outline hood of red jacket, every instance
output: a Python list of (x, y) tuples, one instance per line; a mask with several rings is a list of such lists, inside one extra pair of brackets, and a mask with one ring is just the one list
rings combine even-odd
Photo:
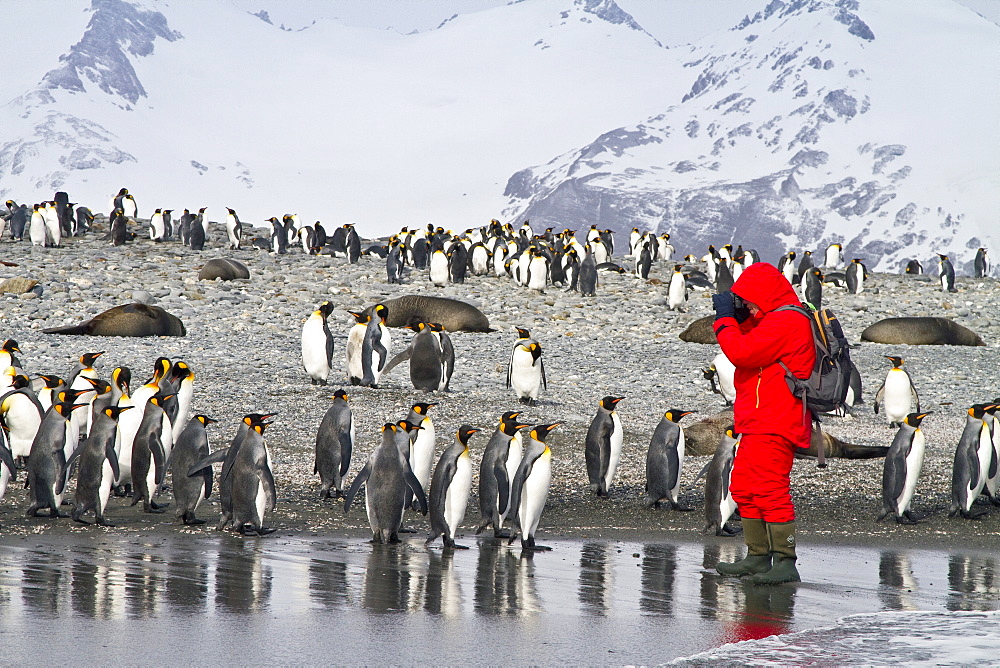
[(760, 307), (763, 312), (770, 312), (781, 306), (790, 305), (797, 305), (801, 302), (788, 280), (778, 271), (776, 267), (768, 263), (756, 262), (744, 270), (732, 287), (732, 292), (747, 301), (755, 304)]

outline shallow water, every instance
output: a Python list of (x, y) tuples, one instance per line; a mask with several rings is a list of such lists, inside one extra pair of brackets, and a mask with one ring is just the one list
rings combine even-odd
[[(844, 643), (822, 663), (863, 662), (879, 637), (896, 638), (915, 610), (944, 613), (921, 621), (921, 639), (899, 645), (892, 660), (934, 661), (933, 647), (943, 651), (971, 626), (998, 629), (998, 614), (988, 623), (952, 611), (995, 611), (1000, 609), (997, 559), (990, 555), (807, 546), (798, 564), (807, 583), (759, 589), (717, 576), (708, 568), (718, 560), (739, 557), (740, 544), (550, 541), (553, 551), (526, 557), (518, 550), (466, 538), (471, 550), (445, 553), (416, 539), (394, 546), (379, 546), (360, 541), (290, 537), (242, 538), (211, 533), (150, 536), (101, 534), (0, 539), (0, 634), (6, 663), (429, 663), (660, 663), (706, 651), (696, 661), (761, 662), (804, 661), (835, 637)], [(1000, 632), (962, 646), (964, 661), (996, 658)], [(834, 632), (810, 634), (810, 629), (834, 627), (839, 617), (889, 611), (895, 615), (848, 619)], [(726, 643), (798, 632), (804, 634), (717, 648)], [(873, 654), (869, 661), (884, 663), (889, 655)]]

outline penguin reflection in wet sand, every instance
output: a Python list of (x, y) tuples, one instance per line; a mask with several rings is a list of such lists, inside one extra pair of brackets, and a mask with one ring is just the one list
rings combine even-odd
[(396, 433), (401, 427), (392, 423), (386, 423), (382, 428), (382, 439), (380, 445), (373, 451), (365, 465), (355, 478), (345, 497), (344, 512), (347, 513), (354, 498), (361, 486), (365, 485), (366, 508), (374, 543), (399, 543), (398, 532), (403, 517), (406, 489), (410, 489), (416, 497), (422, 514), (427, 515), (427, 500), (424, 492), (409, 466), (404, 455), (395, 442)]
[(623, 431), (620, 418), (616, 411), (617, 404), (625, 397), (606, 396), (600, 400), (598, 411), (589, 428), (585, 442), (585, 456), (588, 475), (590, 483), (588, 489), (598, 496), (608, 496), (608, 491), (618, 466), (620, 459), (623, 440)]
[(535, 541), (535, 532), (545, 505), (551, 480), (551, 469), (552, 453), (545, 440), (551, 431), (561, 423), (534, 426), (529, 433), (528, 443), (514, 478), (510, 504), (514, 512), (512, 529), (508, 545), (520, 536), (522, 550), (551, 550), (550, 547), (537, 545)]
[(915, 412), (920, 413), (920, 404), (919, 397), (910, 377), (902, 367), (903, 359), (897, 356), (885, 356), (893, 365), (876, 394), (874, 400), (874, 413), (879, 413), (879, 403), (884, 402), (884, 414), (889, 418), (891, 427), (898, 427), (910, 411), (911, 405), (911, 397), (915, 407)]
[(706, 525), (703, 532), (714, 531), (716, 536), (734, 536), (741, 532), (728, 524), (729, 519), (737, 509), (737, 505), (731, 496), (730, 487), (734, 459), (739, 443), (731, 425), (723, 436), (706, 471), (705, 494), (705, 511)]
[(904, 419), (886, 455), (883, 473), (883, 511), (876, 520), (880, 521), (892, 514), (899, 524), (916, 524), (919, 520), (910, 512), (910, 506), (917, 482), (922, 469), (925, 449), (925, 439), (920, 427), (921, 422), (928, 413), (909, 413)]
[(520, 423), (517, 419), (521, 412), (507, 412), (502, 415), (498, 427), (485, 447), (480, 466), (479, 483), (479, 502), (482, 521), (476, 532), (477, 536), (492, 524), (495, 538), (506, 538), (510, 535), (502, 529), (505, 520), (509, 513), (511, 486), (522, 457), (521, 429), (530, 425)]
[(68, 466), (77, 455), (80, 459), (75, 498), (75, 506), (71, 516), (74, 521), (86, 524), (90, 524), (82, 519), (83, 515), (91, 510), (95, 511), (96, 523), (101, 526), (115, 526), (104, 518), (104, 511), (111, 494), (112, 483), (119, 475), (118, 458), (114, 449), (118, 418), (120, 414), (131, 407), (108, 406), (98, 413), (86, 440), (69, 459)]
[(455, 543), (455, 536), (458, 528), (465, 516), (472, 480), (472, 467), (468, 443), (469, 437), (481, 430), (463, 424), (456, 433), (455, 443), (444, 452), (439, 459), (430, 485), (430, 495), (428, 500), (431, 530), (426, 543), (430, 543), (442, 535), (445, 548), (468, 549)]
[(547, 384), (543, 362), (541, 358), (542, 349), (539, 343), (531, 338), (529, 330), (517, 327), (518, 339), (513, 348), (508, 366), (507, 387), (513, 388), (520, 402), (532, 406), (536, 405), (540, 391), (543, 387), (547, 389)]
[(308, 318), (303, 326), (301, 338), (301, 349), (303, 366), (310, 377), (312, 385), (326, 385), (332, 370), (332, 365), (334, 349), (334, 340), (328, 324), (328, 316), (333, 312), (333, 305), (328, 301), (324, 301)]
[(975, 404), (968, 409), (965, 427), (956, 450), (953, 467), (952, 490), (952, 502), (949, 509), (949, 518), (959, 514), (966, 519), (980, 519), (986, 514), (985, 510), (972, 511), (973, 504), (982, 491), (988, 477), (988, 469), (993, 453), (992, 436), (990, 432), (990, 425), (986, 420), (987, 411), (992, 408), (993, 404)]
[(213, 472), (211, 467), (206, 467), (191, 477), (188, 473), (189, 469), (197, 462), (210, 455), (210, 447), (206, 426), (217, 421), (201, 414), (192, 417), (180, 431), (170, 455), (170, 465), (176, 518), (186, 525), (202, 525), (206, 521), (197, 519), (195, 513), (200, 504), (211, 495), (213, 480)]
[(348, 396), (344, 390), (339, 389), (332, 395), (333, 404), (324, 415), (317, 433), (314, 474), (319, 474), (321, 480), (320, 499), (339, 497), (343, 495), (343, 480), (349, 470), (355, 437), (355, 430), (353, 414), (348, 402)]
[(645, 502), (647, 507), (659, 507), (660, 502), (667, 501), (673, 510), (688, 511), (693, 510), (679, 504), (678, 499), (680, 484), (680, 476), (683, 463), (685, 442), (683, 428), (677, 423), (684, 417), (694, 412), (672, 409), (667, 411), (654, 431), (648, 449), (646, 463), (646, 475)]

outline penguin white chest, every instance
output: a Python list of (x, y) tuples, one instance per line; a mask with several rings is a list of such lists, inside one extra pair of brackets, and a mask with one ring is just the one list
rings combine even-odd
[(542, 290), (547, 286), (548, 266), (548, 262), (544, 256), (536, 256), (530, 261), (528, 272), (528, 289)]
[(604, 480), (606, 489), (610, 488), (613, 479), (619, 464), (621, 455), (623, 440), (623, 431), (620, 418), (616, 411), (611, 411), (612, 429), (609, 438), (610, 452), (608, 468), (605, 474)]
[(259, 475), (257, 476), (256, 493), (254, 501), (258, 520), (263, 525), (266, 509), (267, 511), (267, 496), (265, 490), (264, 484)]
[(457, 530), (465, 516), (472, 480), (472, 464), (467, 450), (456, 460), (456, 471), (446, 493), (444, 514), (449, 534), (449, 538), (454, 539)]
[(326, 354), (326, 337), (323, 327), (323, 320), (320, 316), (311, 315), (303, 326), (301, 341), (301, 350), (304, 368), (313, 379), (327, 381), (330, 371)]
[(523, 534), (528, 537), (533, 536), (537, 527), (546, 502), (551, 480), (551, 453), (547, 448), (534, 463), (530, 473), (523, 485), (519, 510), (519, 517)]
[(448, 260), (446, 255), (442, 252), (436, 252), (431, 256), (430, 267), (430, 279), (435, 286), (442, 287), (448, 282)]
[(359, 379), (363, 377), (364, 373), (362, 362), (362, 348), (366, 329), (365, 325), (357, 324), (352, 327), (349, 333), (346, 349), (347, 370), (349, 377)]
[(514, 349), (511, 360), (511, 385), (519, 397), (529, 397), (533, 399), (537, 399), (541, 382), (541, 370), (540, 363), (536, 364), (531, 353), (519, 346)]
[(679, 272), (675, 272), (671, 278), (668, 290), (668, 306), (672, 309), (679, 307), (685, 300), (686, 287), (683, 275)]
[(910, 411), (911, 405), (911, 391), (910, 380), (905, 371), (894, 369), (887, 374), (885, 383), (884, 402), (885, 414), (891, 422), (902, 422)]
[(901, 515), (908, 510), (915, 491), (916, 484), (922, 469), (925, 450), (925, 439), (923, 433), (918, 428), (912, 436), (910, 450), (905, 459), (906, 465), (906, 475), (902, 492), (897, 500), (897, 515)]

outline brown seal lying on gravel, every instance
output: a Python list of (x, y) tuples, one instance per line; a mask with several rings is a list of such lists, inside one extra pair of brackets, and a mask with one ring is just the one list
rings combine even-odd
[(149, 336), (186, 336), (186, 328), (180, 319), (159, 307), (138, 303), (133, 303), (112, 308), (81, 324), (44, 329), (42, 333), (51, 334), (142, 337)]
[[(418, 322), (435, 323), (441, 324), (446, 331), (492, 332), (488, 318), (476, 307), (464, 302), (448, 298), (417, 295), (407, 295), (382, 302), (388, 309), (387, 327), (405, 327)], [(370, 314), (375, 305), (365, 308), (366, 313)]]
[[(688, 326), (678, 337), (683, 341), (704, 344), (718, 344), (713, 328), (715, 317), (714, 315), (709, 315), (691, 322)], [(716, 449), (713, 447), (712, 452)]]
[(236, 260), (228, 258), (215, 258), (205, 263), (199, 272), (198, 280), (212, 280), (219, 278), (225, 281), (237, 279), (250, 279), (250, 272), (247, 266)]
[(884, 344), (986, 346), (985, 342), (975, 333), (963, 326), (949, 319), (940, 317), (896, 317), (882, 320), (867, 327), (861, 334), (861, 340)]
[[(713, 455), (726, 429), (733, 424), (733, 410), (726, 410), (684, 427), (685, 441), (685, 455)], [(807, 449), (798, 449), (796, 457), (818, 457), (818, 438), (822, 438), (826, 458), (867, 459), (884, 457), (888, 451), (888, 446), (866, 446), (847, 443), (821, 430), (814, 430), (811, 447)]]

